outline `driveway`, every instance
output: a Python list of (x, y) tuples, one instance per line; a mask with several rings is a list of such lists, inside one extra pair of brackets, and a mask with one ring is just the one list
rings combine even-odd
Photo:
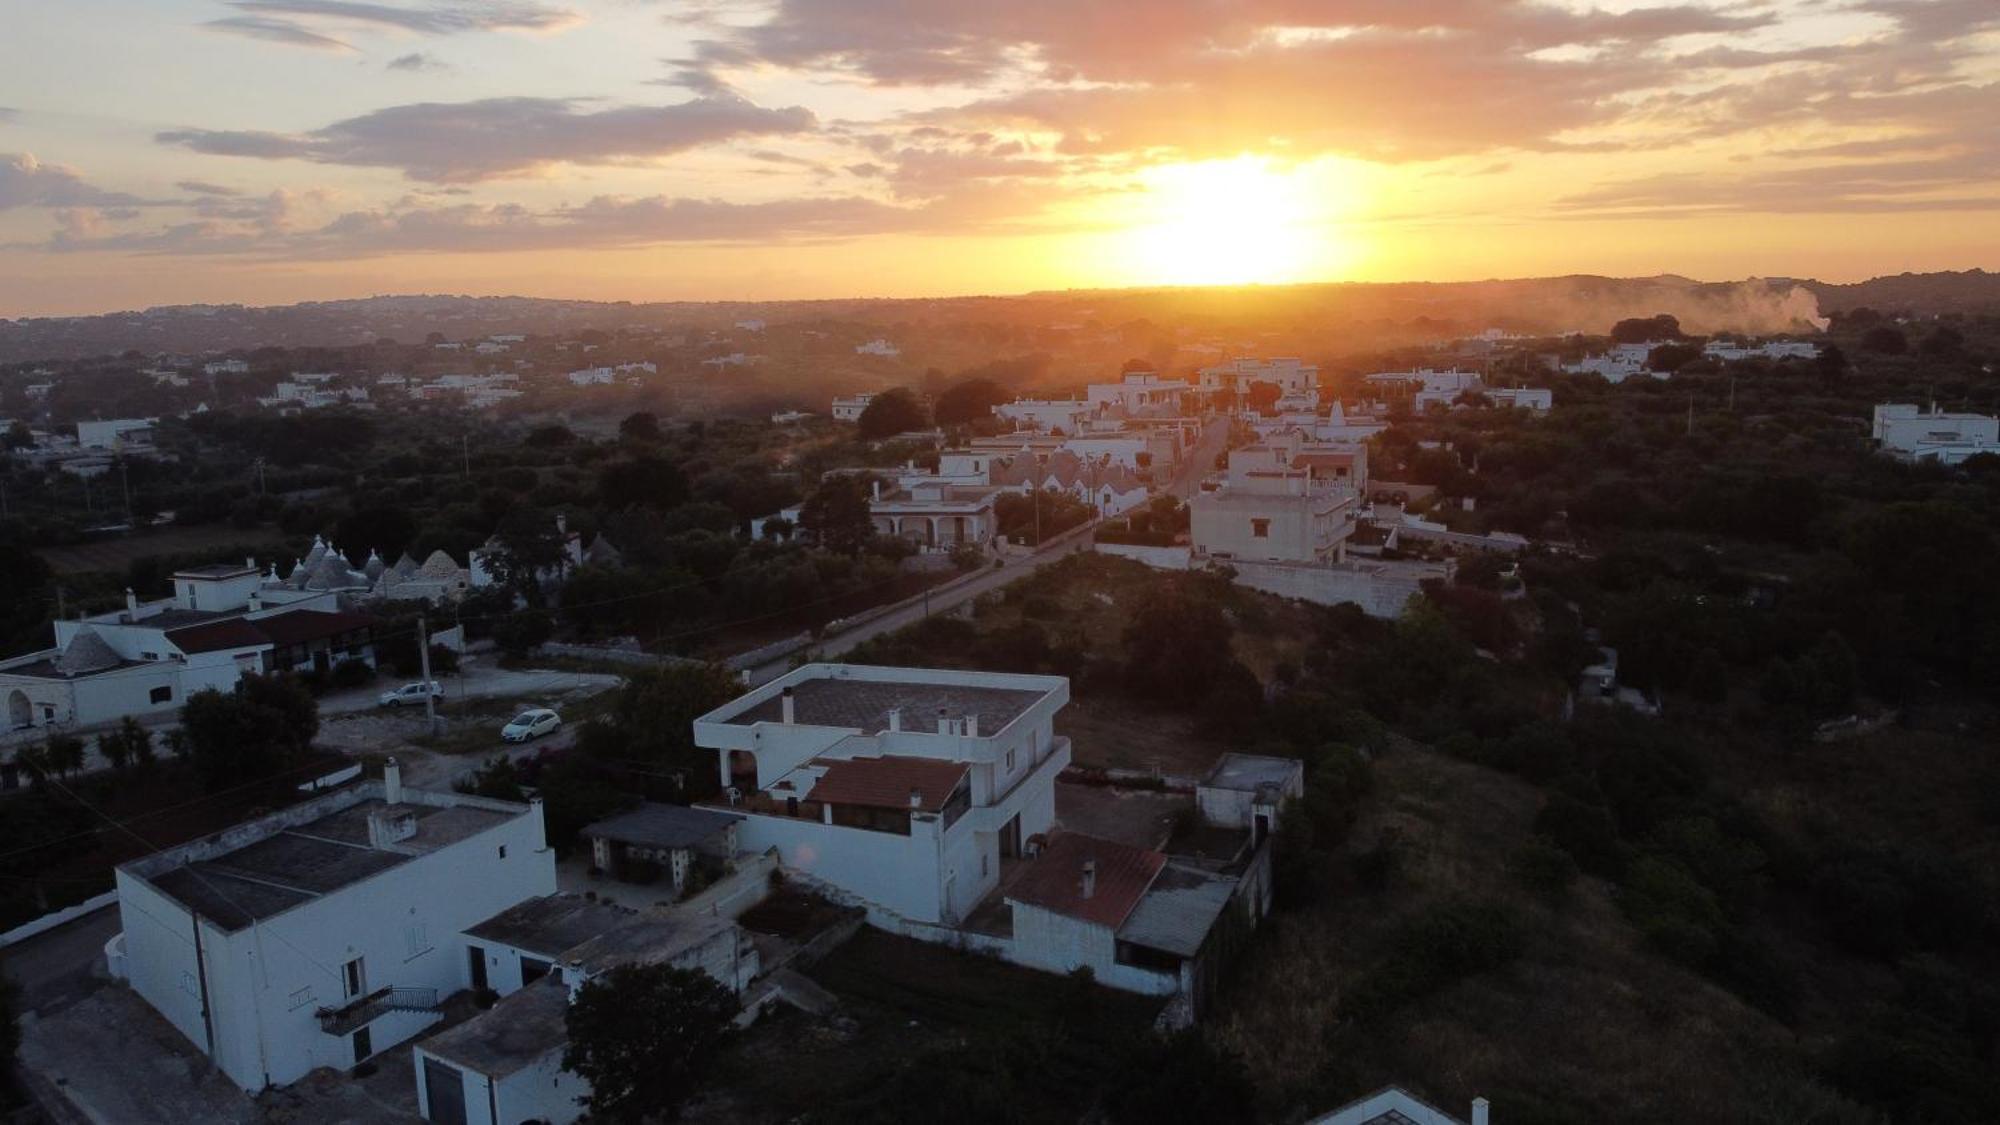
[[(584, 687), (600, 690), (622, 682), (616, 675), (550, 670), (500, 668), (487, 657), (466, 659), (458, 673), (436, 676), (445, 691), (442, 707), (481, 701), (510, 700), (532, 703), (545, 696), (567, 694)], [(379, 693), (412, 681), (385, 675), (366, 687), (326, 693), (319, 699), (322, 716), (377, 709)], [(421, 717), (422, 705), (410, 705), (401, 709)]]
[(1167, 488), (1167, 493), (1184, 500), (1192, 496), (1203, 479), (1213, 472), (1215, 459), (1227, 446), (1229, 423), (1227, 416), (1220, 416), (1207, 421), (1201, 436)]

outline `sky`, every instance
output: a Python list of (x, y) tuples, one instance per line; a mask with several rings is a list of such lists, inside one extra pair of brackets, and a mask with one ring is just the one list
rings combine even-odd
[(723, 0), (26, 0), (11, 7), (0, 43), (0, 316), (63, 315), (182, 303), (274, 304), (385, 293), (442, 292), (643, 301), (947, 295), (1108, 286), (1469, 279), (1578, 273), (1851, 279), (1910, 271), (2000, 267), (2000, 0)]

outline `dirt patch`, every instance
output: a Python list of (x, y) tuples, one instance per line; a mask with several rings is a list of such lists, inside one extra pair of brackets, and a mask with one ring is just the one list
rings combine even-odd
[(281, 537), (275, 530), (256, 528), (245, 530), (215, 524), (215, 526), (171, 528), (142, 534), (42, 549), (39, 553), (57, 574), (100, 572), (124, 573), (132, 562), (140, 558), (217, 552), (238, 547), (249, 551), (279, 543)]
[(1226, 747), (1196, 736), (1192, 718), (1100, 693), (1087, 699), (1074, 699), (1056, 716), (1056, 734), (1071, 738), (1073, 761), (1081, 766), (1152, 770), (1178, 776), (1204, 774)]

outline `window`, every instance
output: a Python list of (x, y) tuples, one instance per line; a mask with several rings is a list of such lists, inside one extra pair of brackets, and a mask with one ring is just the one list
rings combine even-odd
[(365, 990), (365, 971), (363, 958), (356, 958), (345, 963), (342, 970), (344, 993), (345, 997), (351, 999), (362, 995)]
[(1271, 520), (1262, 518), (1251, 519), (1252, 535), (1256, 538), (1268, 538)]
[(172, 701), (172, 687), (163, 685), (151, 689), (149, 693), (149, 702), (153, 704), (167, 703)]
[(507, 850), (506, 845), (499, 845), (497, 849), (498, 854), (498, 858), (504, 860), (507, 856)]
[(1010, 774), (1015, 766), (1015, 750), (1009, 749), (1005, 755), (1005, 768)]
[(142, 651), (140, 655), (144, 661), (157, 661), (161, 659), (160, 654), (153, 652)]

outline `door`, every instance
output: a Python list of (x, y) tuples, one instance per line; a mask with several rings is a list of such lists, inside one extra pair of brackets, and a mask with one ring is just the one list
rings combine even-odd
[(325, 648), (312, 653), (312, 666), (316, 673), (324, 674), (328, 672), (331, 666), (330, 653)]
[(363, 958), (356, 958), (345, 963), (342, 974), (345, 999), (353, 999), (359, 997), (365, 993), (365, 970)]
[(471, 987), (476, 990), (484, 990), (488, 988), (487, 965), (483, 948), (475, 945), (467, 948)]
[(1260, 812), (1254, 815), (1254, 837), (1253, 846), (1261, 845), (1270, 834), (1271, 817), (1267, 814)]
[(1018, 814), (1007, 821), (999, 834), (999, 853), (1002, 859), (1019, 858), (1021, 842), (1020, 835), (1020, 820)]
[(372, 1047), (372, 1038), (370, 1028), (364, 1027), (354, 1033), (353, 1040), (354, 1063), (358, 1065), (366, 1060), (373, 1054)]
[(440, 1125), (467, 1125), (463, 1075), (458, 1069), (426, 1056), (422, 1071), (429, 1120)]

